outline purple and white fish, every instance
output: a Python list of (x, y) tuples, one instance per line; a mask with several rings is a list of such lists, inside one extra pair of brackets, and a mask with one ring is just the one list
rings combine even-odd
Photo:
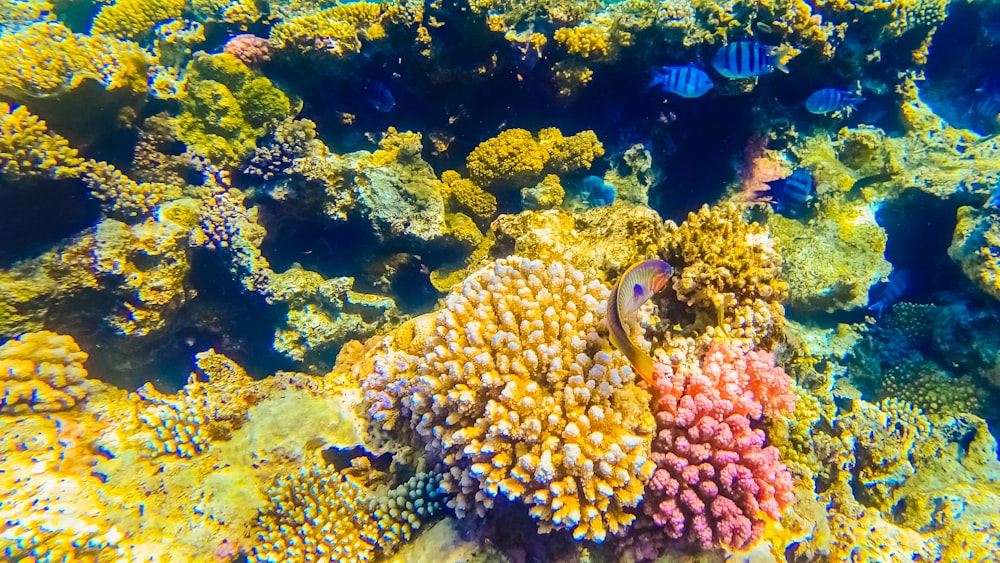
[(635, 313), (652, 296), (665, 288), (673, 271), (669, 264), (660, 260), (648, 260), (632, 265), (622, 274), (614, 286), (610, 295), (606, 313), (610, 339), (613, 345), (623, 352), (638, 373), (649, 385), (653, 385), (654, 359), (641, 349), (629, 338), (622, 321), (623, 316)]

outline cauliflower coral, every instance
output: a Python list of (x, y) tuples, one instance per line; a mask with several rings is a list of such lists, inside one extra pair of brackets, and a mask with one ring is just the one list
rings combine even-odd
[[(530, 513), (541, 521), (541, 529), (566, 528), (578, 539), (604, 540), (608, 533), (621, 534), (635, 517), (625, 510), (638, 504), (654, 467), (648, 456), (654, 425), (647, 393), (634, 384), (635, 375), (624, 356), (609, 347), (602, 313), (610, 290), (598, 280), (586, 280), (582, 272), (563, 264), (511, 257), (494, 262), (474, 273), (447, 296), (444, 308), (436, 313), (421, 350), (412, 355), (389, 350), (386, 361), (373, 363), (398, 373), (375, 373), (366, 383), (370, 397), (393, 395), (410, 414), (410, 426), (425, 443), (427, 451), (448, 467), (442, 486), (454, 496), (450, 502), (459, 514), (485, 514), (498, 494), (531, 505)], [(393, 382), (379, 393), (370, 391), (381, 382)], [(380, 419), (377, 403), (372, 418)]]

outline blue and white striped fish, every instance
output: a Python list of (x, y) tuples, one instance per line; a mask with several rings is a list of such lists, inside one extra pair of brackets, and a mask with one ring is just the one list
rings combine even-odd
[(712, 61), (712, 65), (722, 76), (732, 79), (738, 79), (754, 77), (772, 73), (776, 69), (787, 74), (788, 70), (778, 59), (778, 47), (765, 45), (750, 41), (739, 41), (722, 46), (717, 52)]
[(767, 182), (771, 189), (772, 204), (777, 211), (790, 215), (795, 215), (803, 211), (815, 190), (815, 179), (810, 171), (806, 168), (799, 168), (786, 178)]
[[(903, 268), (897, 268), (890, 274), (888, 282), (876, 285), (869, 291), (869, 300), (871, 304), (868, 309), (876, 314), (876, 317), (881, 318), (882, 314), (900, 300), (901, 298), (910, 288), (911, 274), (910, 270)], [(877, 300), (872, 301), (877, 296)]]
[(843, 110), (849, 107), (853, 108), (855, 104), (865, 101), (865, 98), (844, 90), (833, 88), (825, 88), (816, 91), (806, 99), (805, 104), (807, 111), (814, 114), (820, 115)]
[(649, 88), (658, 87), (665, 92), (673, 93), (685, 98), (697, 98), (708, 92), (714, 85), (707, 73), (692, 65), (686, 66), (663, 66), (660, 71), (654, 71), (654, 77), (647, 87)]

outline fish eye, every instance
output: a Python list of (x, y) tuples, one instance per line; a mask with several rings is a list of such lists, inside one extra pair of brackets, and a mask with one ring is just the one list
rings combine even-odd
[(643, 289), (641, 285), (642, 284), (635, 284), (634, 287), (634, 291), (635, 295), (639, 296), (643, 295)]

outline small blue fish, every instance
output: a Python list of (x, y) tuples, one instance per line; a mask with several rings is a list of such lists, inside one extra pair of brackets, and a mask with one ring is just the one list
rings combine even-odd
[(582, 179), (579, 189), (579, 196), (584, 200), (595, 206), (605, 206), (610, 205), (615, 201), (616, 195), (616, 191), (615, 187), (605, 182), (601, 177), (593, 175), (588, 175)]
[(809, 200), (815, 192), (816, 182), (811, 172), (806, 168), (799, 168), (786, 178), (767, 182), (771, 189), (772, 204), (777, 211), (795, 215), (804, 210)]
[(629, 338), (622, 321), (623, 316), (635, 313), (652, 296), (665, 288), (673, 271), (669, 264), (660, 260), (648, 260), (633, 265), (626, 270), (616, 282), (609, 297), (606, 313), (610, 339), (613, 345), (622, 351), (638, 373), (649, 385), (653, 385), (654, 360), (649, 354), (642, 350)]
[(369, 81), (365, 88), (369, 104), (377, 111), (385, 113), (391, 111), (397, 103), (387, 85), (380, 81)]
[(778, 47), (765, 45), (750, 41), (739, 41), (722, 46), (717, 52), (712, 61), (712, 65), (722, 76), (732, 79), (738, 79), (754, 77), (772, 73), (776, 69), (787, 74), (788, 70), (778, 59)]
[(904, 268), (899, 268), (893, 270), (889, 277), (889, 281), (875, 286), (870, 293), (870, 302), (873, 297), (879, 297), (867, 308), (876, 314), (879, 319), (885, 311), (900, 300), (900, 298), (910, 289), (911, 274), (909, 270)]
[(650, 88), (657, 87), (666, 92), (675, 94), (685, 98), (697, 98), (708, 92), (714, 85), (707, 73), (692, 65), (686, 66), (663, 66), (660, 71), (654, 71), (654, 77), (647, 87)]
[(820, 115), (844, 110), (849, 107), (854, 108), (855, 104), (865, 101), (865, 98), (844, 90), (833, 88), (825, 88), (816, 91), (807, 98), (805, 102), (806, 109), (811, 113)]

